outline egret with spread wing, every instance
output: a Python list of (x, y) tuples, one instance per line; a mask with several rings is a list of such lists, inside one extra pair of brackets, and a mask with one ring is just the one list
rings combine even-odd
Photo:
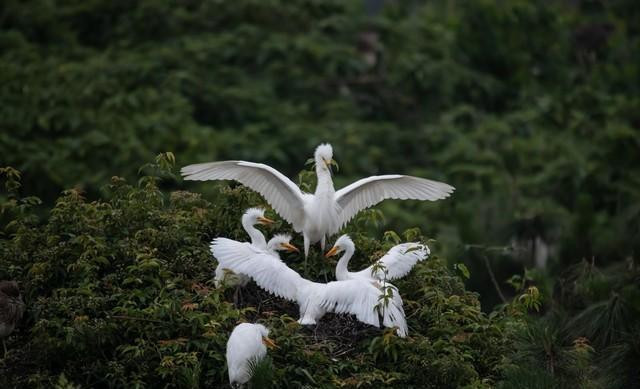
[[(264, 249), (262, 249), (255, 245), (251, 244), (251, 246), (267, 253), (270, 255), (278, 257), (277, 251), (299, 252), (298, 248), (291, 244), (291, 236), (287, 234), (275, 234), (269, 241)], [(216, 278), (218, 275), (218, 268), (222, 268), (223, 276), (227, 276), (232, 273), (235, 277), (236, 275), (243, 282), (237, 285), (244, 287), (248, 282), (250, 278), (245, 273), (236, 271), (228, 267), (220, 261), (216, 270)], [(227, 279), (224, 279), (226, 284), (228, 285)], [(216, 284), (217, 287), (220, 284)]]
[(278, 256), (247, 243), (243, 243), (225, 238), (216, 238), (211, 245), (212, 253), (220, 263), (236, 272), (248, 275), (262, 288), (275, 295), (299, 304), (300, 316), (299, 323), (306, 325), (313, 325), (327, 312), (354, 314), (359, 321), (379, 327), (381, 315), (384, 327), (397, 328), (398, 336), (405, 337), (408, 331), (400, 295), (395, 291), (389, 299), (381, 298), (385, 288), (396, 288), (391, 285), (357, 279), (324, 283), (312, 282), (302, 277), (280, 260)]
[(325, 257), (330, 257), (344, 251), (344, 253), (336, 265), (336, 277), (338, 280), (361, 279), (375, 281), (393, 280), (403, 277), (409, 273), (416, 263), (425, 259), (431, 254), (428, 246), (418, 243), (405, 243), (394, 246), (381, 258), (374, 264), (361, 271), (353, 272), (348, 272), (348, 264), (355, 251), (355, 246), (349, 235), (342, 235), (335, 243), (331, 250), (326, 253)]
[(235, 327), (230, 336), (227, 343), (226, 355), (230, 384), (234, 387), (238, 385), (246, 384), (251, 378), (251, 363), (257, 363), (265, 357), (267, 353), (266, 347), (275, 348), (275, 343), (268, 337), (269, 331), (266, 327), (260, 324), (242, 323)]
[(328, 144), (322, 144), (316, 148), (314, 156), (317, 179), (317, 186), (314, 194), (305, 193), (289, 179), (273, 168), (264, 164), (242, 161), (225, 161), (196, 164), (183, 167), (180, 172), (188, 180), (236, 180), (261, 194), (280, 216), (292, 224), (295, 231), (303, 233), (305, 256), (307, 256), (310, 244), (320, 241), (323, 251), (326, 238), (335, 234), (360, 211), (370, 207), (386, 199), (409, 199), (434, 201), (448, 197), (455, 189), (446, 183), (405, 175), (385, 175), (368, 177), (357, 181), (335, 192), (330, 169), (334, 163), (332, 146)]
[[(255, 228), (255, 225), (260, 224), (272, 224), (274, 222), (264, 216), (264, 209), (260, 208), (250, 208), (246, 210), (241, 219), (241, 223), (251, 240), (251, 244), (259, 248), (265, 249), (267, 246), (266, 240), (262, 232)], [(233, 274), (229, 270), (218, 264), (215, 271), (214, 283), (217, 288), (223, 283), (227, 285), (244, 287), (248, 283), (249, 279), (246, 275), (240, 274)]]

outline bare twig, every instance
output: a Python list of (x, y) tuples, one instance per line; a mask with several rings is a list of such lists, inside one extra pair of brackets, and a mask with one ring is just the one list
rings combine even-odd
[(481, 254), (482, 257), (489, 274), (491, 280), (499, 296), (503, 303), (507, 304), (507, 300), (502, 292), (498, 282), (497, 281), (490, 265), (488, 258), (485, 254)]
[(133, 320), (150, 322), (159, 323), (165, 324), (167, 322), (153, 319), (141, 318), (122, 315), (112, 315), (111, 318), (125, 320)]

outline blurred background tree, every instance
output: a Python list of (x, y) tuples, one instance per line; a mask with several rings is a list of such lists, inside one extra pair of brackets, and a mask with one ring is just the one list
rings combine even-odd
[[(636, 1), (430, 1), (398, 2), (326, 1), (136, 1), (8, 1), (1, 6), (0, 63), (0, 153), (4, 163), (24, 172), (23, 188), (50, 205), (64, 188), (79, 187), (93, 197), (110, 176), (136, 177), (136, 168), (162, 150), (173, 149), (181, 164), (222, 159), (244, 159), (268, 163), (295, 177), (319, 141), (333, 142), (342, 169), (335, 177), (339, 185), (364, 175), (399, 172), (443, 180), (459, 188), (452, 199), (437, 204), (393, 203), (383, 205), (389, 227), (421, 226), (426, 234), (439, 237), (447, 253), (464, 256), (471, 267), (481, 266), (467, 245), (476, 244), (510, 247), (507, 263), (515, 258), (527, 266), (562, 267), (586, 257), (608, 262), (637, 255), (640, 238), (640, 49), (640, 7)], [(498, 266), (506, 257), (494, 255), (489, 259)], [(203, 192), (213, 185), (188, 185)]]

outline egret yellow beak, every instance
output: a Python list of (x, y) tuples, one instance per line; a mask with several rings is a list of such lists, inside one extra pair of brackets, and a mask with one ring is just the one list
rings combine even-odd
[(276, 222), (272, 220), (262, 216), (261, 216), (257, 218), (257, 220), (260, 224), (264, 224), (266, 225), (275, 223)]
[(267, 337), (263, 337), (262, 340), (263, 344), (269, 348), (272, 349), (278, 348), (277, 344), (271, 339)]
[(298, 248), (295, 246), (289, 243), (282, 243), (281, 245), (286, 251), (291, 252), (300, 252)]
[(323, 161), (326, 167), (331, 171), (332, 171), (332, 166), (335, 166), (337, 171), (338, 169), (339, 171), (339, 166), (337, 162), (333, 159), (328, 159), (330, 160), (323, 159)]
[(338, 246), (333, 246), (325, 255), (326, 259), (327, 258), (331, 257), (337, 254), (339, 250)]
[(332, 170), (332, 166), (335, 166), (337, 172), (338, 170), (339, 172), (339, 166), (337, 162), (333, 159), (332, 159), (328, 162), (329, 164), (329, 169)]
[(323, 162), (328, 170), (331, 171), (331, 160), (329, 160), (323, 159)]

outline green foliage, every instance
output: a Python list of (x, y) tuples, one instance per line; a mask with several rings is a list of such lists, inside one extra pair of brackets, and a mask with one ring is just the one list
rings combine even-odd
[(572, 338), (563, 322), (568, 318), (559, 316), (533, 321), (517, 329), (514, 337), (513, 352), (510, 358), (513, 365), (509, 364), (505, 369), (505, 381), (501, 383), (500, 387), (507, 388), (527, 387), (534, 388), (562, 388), (569, 387), (592, 388), (599, 388), (604, 387), (595, 379), (596, 373), (593, 363), (594, 350), (588, 343), (586, 338)]
[[(510, 388), (528, 387), (535, 388), (561, 388), (574, 386), (588, 388), (630, 388), (638, 385), (637, 366), (640, 361), (640, 349), (638, 345), (640, 310), (637, 299), (640, 294), (638, 265), (631, 260), (602, 269), (586, 261), (569, 268), (557, 282), (550, 303), (551, 308), (541, 318), (529, 317), (526, 321), (507, 327), (512, 334), (513, 348), (504, 367), (504, 380), (499, 387)], [(536, 286), (523, 287), (518, 282), (513, 283), (523, 292), (508, 305), (513, 314), (533, 309), (538, 311), (540, 303), (538, 292), (531, 292)]]
[(249, 388), (262, 389), (260, 388), (268, 389), (273, 387), (274, 381), (273, 372), (274, 374), (274, 369), (272, 359), (268, 355), (260, 360), (255, 360), (250, 361), (249, 370), (251, 378), (249, 382)]
[(218, 234), (211, 204), (190, 193), (174, 192), (167, 196), (160, 192), (151, 179), (141, 181), (141, 187), (133, 187), (115, 176), (106, 189), (110, 196), (109, 200), (89, 202), (76, 190), (64, 191), (44, 224), (35, 224), (28, 218), (20, 218), (8, 226), (12, 232), (2, 240), (1, 277), (21, 280), (28, 309), (28, 330), (12, 346), (12, 351), (5, 363), (3, 377), (6, 387), (23, 386), (45, 387), (55, 383), (62, 371), (71, 382), (85, 386), (152, 386), (156, 379), (175, 386), (192, 387), (191, 383), (218, 381), (225, 377), (217, 366), (224, 364), (223, 352), (226, 341), (226, 331), (231, 329), (243, 312), (224, 300), (221, 292), (210, 288), (212, 258), (203, 240)]
[[(593, 256), (606, 261), (619, 260), (640, 251), (639, 109), (640, 81), (637, 21), (640, 9), (635, 0), (558, 2), (518, 0), (387, 2), (379, 15), (367, 16), (360, 1), (212, 1), (176, 3), (100, 1), (82, 3), (42, 0), (23, 2), (12, 0), (2, 4), (0, 71), (0, 156), (24, 174), (25, 190), (51, 204), (63, 188), (79, 187), (92, 199), (112, 174), (135, 180), (135, 168), (169, 146), (187, 163), (226, 159), (245, 159), (269, 163), (294, 178), (319, 141), (333, 141), (341, 172), (335, 176), (338, 186), (365, 175), (396, 172), (440, 179), (456, 186), (455, 196), (439, 205), (390, 202), (382, 206), (388, 219), (382, 228), (400, 230), (419, 225), (428, 236), (437, 236), (448, 256), (464, 258), (467, 266), (473, 259), (459, 247), (471, 243), (506, 246), (515, 240), (520, 248), (540, 236), (552, 248), (551, 257), (562, 265)], [(513, 255), (531, 265), (533, 256), (524, 248)], [(474, 267), (470, 267), (480, 285), (489, 284)], [(204, 183), (201, 191), (217, 192)]]
[[(246, 240), (240, 225), (240, 212), (256, 199), (245, 188), (225, 189), (215, 205), (197, 195), (180, 191), (165, 193), (158, 189), (162, 179), (172, 180), (173, 154), (165, 153), (140, 171), (153, 175), (143, 176), (135, 187), (115, 176), (103, 191), (105, 198), (89, 202), (77, 189), (64, 191), (46, 219), (40, 222), (27, 216), (37, 210), (27, 208), (23, 214), (10, 213), (14, 217), (1, 238), (0, 278), (18, 279), (28, 308), (26, 316), (16, 335), (8, 339), (9, 354), (0, 364), (1, 387), (218, 387), (226, 385), (225, 346), (229, 333), (238, 321), (259, 321), (268, 326), (280, 347), (269, 351), (269, 366), (258, 366), (258, 377), (281, 387), (431, 387), (436, 388), (487, 387), (499, 378), (498, 364), (504, 351), (503, 316), (489, 317), (481, 311), (477, 295), (465, 290), (462, 280), (448, 271), (445, 263), (435, 255), (417, 266), (413, 274), (397, 283), (407, 311), (410, 337), (398, 338), (394, 329), (375, 329), (344, 316), (327, 315), (316, 328), (302, 328), (295, 320), (297, 308), (250, 285), (239, 299), (234, 290), (212, 287), (214, 261), (207, 246), (213, 237), (224, 236)], [(353, 266), (365, 265), (378, 258), (395, 243), (378, 240), (352, 230), (358, 249)], [(333, 278), (333, 269), (315, 246), (307, 270), (311, 279)], [(305, 266), (301, 259), (286, 258), (291, 267), (303, 272)], [(20, 198), (11, 198), (3, 204), (8, 210), (18, 206)], [(426, 241), (415, 229), (399, 235)], [(356, 223), (366, 224), (362, 218), (377, 217), (379, 213), (364, 213)], [(266, 234), (281, 230), (278, 222)], [(390, 289), (382, 300), (399, 291)], [(321, 257), (325, 268), (317, 269)]]
[[(160, 2), (7, 0), (0, 7), (0, 150), (4, 191), (0, 195), (0, 277), (21, 280), (30, 309), (9, 344), (11, 353), (0, 364), (0, 387), (218, 386), (224, 383), (223, 356), (225, 337), (236, 321), (263, 318), (287, 345), (273, 354), (275, 381), (286, 387), (565, 387), (569, 386), (626, 388), (638, 385), (638, 253), (640, 249), (640, 51), (640, 2), (511, 0), (387, 2), (379, 15), (366, 15), (360, 1), (265, 0)], [(181, 191), (173, 153), (163, 153), (137, 173), (136, 168), (169, 147), (181, 157), (180, 165), (227, 158), (265, 162), (298, 179), (303, 190), (313, 191), (316, 180), (311, 170), (299, 171), (317, 143), (331, 141), (341, 168), (334, 177), (337, 188), (361, 176), (396, 172), (443, 180), (458, 188), (450, 199), (434, 204), (394, 200), (363, 212), (345, 228), (358, 244), (353, 268), (368, 265), (396, 242), (422, 240), (438, 253), (398, 284), (409, 314), (410, 340), (399, 340), (390, 332), (345, 331), (355, 324), (336, 317), (312, 333), (296, 326), (294, 306), (284, 303), (255, 307), (261, 292), (250, 288), (248, 301), (237, 303), (231, 291), (211, 288), (212, 265), (206, 242), (219, 235), (245, 239), (238, 219), (245, 208), (265, 203), (258, 195), (239, 186), (188, 183), (188, 188), (204, 195)], [(333, 265), (315, 248), (306, 262), (293, 255), (284, 259), (311, 279), (333, 280)], [(537, 263), (538, 247), (548, 248), (548, 263)], [(469, 289), (481, 291), (485, 313), (481, 313), (478, 296), (465, 290), (463, 280)], [(281, 220), (267, 232), (288, 230)]]

